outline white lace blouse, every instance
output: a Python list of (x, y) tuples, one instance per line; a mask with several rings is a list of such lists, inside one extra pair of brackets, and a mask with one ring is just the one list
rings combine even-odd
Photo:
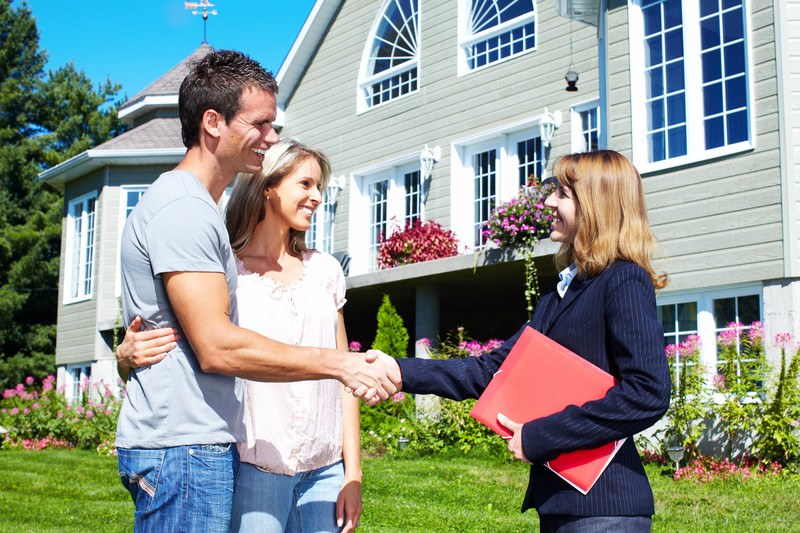
[[(267, 383), (244, 380), (244, 419), (246, 430), (246, 441), (238, 444), (241, 460), (273, 473), (292, 475), (332, 464), (342, 458), (342, 386), (337, 380), (324, 380), (283, 383)], [(304, 269), (300, 279), (288, 285), (246, 270), (237, 258), (239, 278), (237, 293), (240, 326), (250, 329), (270, 338), (293, 345), (335, 348), (339, 309), (346, 303), (344, 275), (338, 261), (330, 255), (311, 250), (303, 255)]]

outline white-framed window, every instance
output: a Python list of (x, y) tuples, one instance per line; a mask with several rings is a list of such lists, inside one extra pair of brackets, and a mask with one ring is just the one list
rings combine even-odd
[(117, 257), (115, 281), (115, 294), (118, 298), (121, 294), (121, 263), (119, 260), (122, 233), (126, 222), (131, 213), (147, 190), (149, 186), (143, 184), (141, 185), (124, 185), (120, 187), (120, 206), (117, 245)]
[[(697, 335), (701, 341), (700, 362), (710, 381), (728, 361), (720, 358), (722, 352), (718, 346), (717, 339), (720, 334), (727, 331), (735, 331), (737, 338), (741, 338), (742, 332), (754, 322), (761, 322), (763, 309), (761, 288), (748, 286), (728, 289), (672, 295), (658, 299), (658, 316), (664, 328), (664, 346), (681, 343), (691, 335)], [(679, 367), (673, 360), (674, 379), (678, 379)], [(745, 358), (735, 362), (735, 364), (751, 362)], [(742, 348), (738, 341), (736, 345), (737, 353)], [(731, 324), (741, 324), (742, 326), (731, 326)]]
[(684, 0), (630, 0), (630, 51), (632, 112), (646, 118), (632, 123), (634, 162), (641, 171), (656, 170), (749, 149), (753, 147), (747, 5), (745, 0), (706, 0), (699, 2)]
[(543, 165), (544, 155), (537, 121), (531, 120), (510, 127), (506, 130), (493, 131), (466, 140), (453, 143), (452, 149), (451, 212), (452, 228), (462, 243), (473, 249), (479, 249), (486, 244), (483, 230), (492, 210), (500, 203), (515, 197), (523, 185), (546, 178), (546, 170)]
[(333, 253), (333, 242), (334, 220), (335, 210), (336, 204), (332, 202), (331, 196), (326, 192), (323, 196), (323, 200), (314, 213), (311, 220), (311, 226), (306, 232), (306, 243), (309, 248), (317, 249), (323, 252), (329, 253)]
[(362, 59), (359, 77), (359, 92), (357, 107), (359, 113), (417, 91), (419, 82), (419, 0), (385, 0), (368, 38)]
[(570, 113), (571, 119), (571, 146), (572, 152), (586, 152), (599, 149), (601, 131), (600, 120), (601, 116), (600, 113), (599, 100), (594, 100), (573, 106)]
[(355, 172), (353, 176), (350, 201), (349, 234), (350, 274), (359, 274), (377, 269), (377, 254), (381, 239), (401, 230), (414, 221), (425, 219), (425, 211), (419, 154), (406, 156), (387, 164)]
[(67, 401), (71, 404), (82, 404), (85, 397), (87, 397), (90, 391), (91, 369), (91, 364), (79, 364), (77, 365), (67, 365), (66, 370), (66, 387), (65, 389)]
[(95, 239), (95, 225), (97, 193), (95, 191), (69, 201), (67, 219), (67, 253), (65, 269), (68, 289), (65, 295), (65, 302), (84, 300), (92, 296), (93, 286)]
[(459, 51), (458, 74), (462, 75), (517, 56), (536, 48), (536, 13), (534, 0), (459, 0)]

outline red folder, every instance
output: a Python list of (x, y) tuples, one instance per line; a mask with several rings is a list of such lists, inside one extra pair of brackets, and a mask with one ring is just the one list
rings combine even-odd
[[(570, 405), (582, 405), (589, 401), (602, 398), (616, 382), (615, 378), (603, 370), (532, 328), (527, 327), (471, 411), (471, 416), (505, 438), (511, 438), (511, 433), (497, 422), (497, 414), (502, 413), (516, 422), (526, 422), (559, 412)], [(582, 493), (586, 494), (613, 458), (625, 439), (621, 439), (594, 449), (567, 452), (544, 464)]]

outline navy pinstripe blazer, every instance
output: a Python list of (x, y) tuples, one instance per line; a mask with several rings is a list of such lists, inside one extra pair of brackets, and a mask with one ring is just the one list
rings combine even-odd
[[(525, 423), (522, 430), (523, 450), (532, 464), (529, 484), (522, 507), (523, 512), (533, 506), (541, 514), (585, 516), (649, 516), (655, 512), (652, 492), (632, 438), (628, 439), (588, 494), (584, 496), (541, 464), (563, 452), (594, 447), (625, 437), (629, 437), (649, 427), (661, 418), (668, 408), (670, 393), (670, 374), (663, 347), (663, 329), (656, 313), (655, 293), (649, 275), (636, 264), (619, 260), (597, 276), (586, 279), (574, 278), (562, 300), (553, 287), (539, 301), (529, 325), (615, 376), (620, 381), (604, 398), (587, 403), (581, 407), (571, 406), (556, 414)], [(403, 379), (403, 390), (414, 393), (431, 394), (458, 400), (479, 397), (523, 330), (525, 326), (493, 353), (457, 360), (398, 359)]]

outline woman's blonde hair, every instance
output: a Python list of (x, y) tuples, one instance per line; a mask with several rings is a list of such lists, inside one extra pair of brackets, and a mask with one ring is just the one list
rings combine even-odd
[[(275, 187), (287, 176), (309, 159), (316, 161), (320, 169), (320, 190), (323, 195), (328, 183), (331, 171), (329, 161), (323, 153), (292, 139), (282, 139), (267, 150), (260, 173), (254, 174), (238, 174), (235, 179), (233, 191), (226, 208), (226, 225), (234, 253), (239, 254), (249, 245), (257, 224), (263, 220), (266, 214), (265, 201), (266, 190)], [(298, 255), (306, 251), (305, 232), (290, 228), (289, 250)]]
[(568, 187), (573, 191), (576, 204), (576, 233), (571, 243), (563, 243), (555, 259), (560, 269), (574, 262), (579, 273), (582, 277), (592, 277), (600, 273), (618, 259), (630, 261), (637, 264), (647, 271), (655, 288), (660, 289), (667, 285), (668, 278), (665, 273), (656, 272), (651, 263), (652, 253), (656, 242), (649, 225), (641, 176), (631, 162), (620, 153), (610, 150), (599, 150), (589, 152), (572, 154), (561, 157), (554, 166), (554, 175), (560, 184)]

